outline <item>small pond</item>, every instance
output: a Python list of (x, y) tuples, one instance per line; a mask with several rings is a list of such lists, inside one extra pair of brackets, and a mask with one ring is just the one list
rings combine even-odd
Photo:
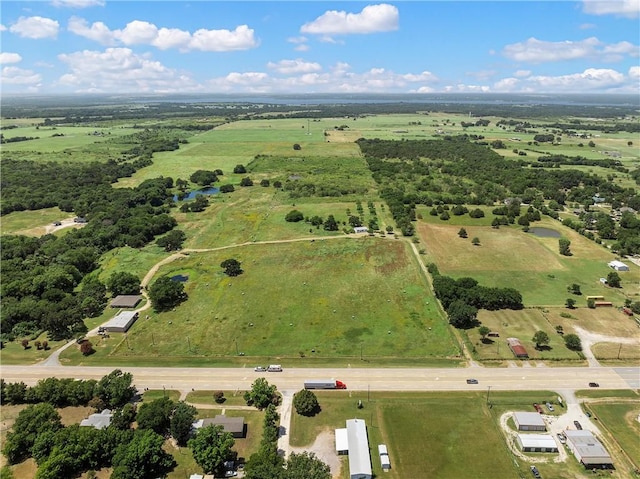
[(171, 281), (180, 282), (184, 282), (188, 281), (189, 277), (187, 275), (183, 275), (179, 274), (171, 277)]
[(552, 229), (541, 227), (533, 227), (529, 229), (529, 233), (531, 233), (535, 235), (536, 236), (541, 237), (560, 238), (561, 234), (557, 231)]
[(213, 195), (219, 193), (219, 189), (215, 187), (209, 187), (198, 190), (192, 191), (187, 194), (178, 194), (174, 195), (173, 200), (175, 201), (179, 201), (194, 200), (197, 195)]

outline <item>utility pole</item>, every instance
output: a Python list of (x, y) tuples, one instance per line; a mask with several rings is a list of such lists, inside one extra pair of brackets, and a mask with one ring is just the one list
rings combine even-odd
[(236, 355), (239, 355), (238, 345), (237, 343), (237, 339), (233, 340), (235, 341), (236, 353)]
[(190, 339), (187, 335), (188, 347), (188, 351), (191, 352), (190, 349)]
[(489, 403), (489, 399), (491, 386), (489, 384), (488, 388), (486, 402), (488, 406)]
[(620, 358), (622, 343), (619, 343), (619, 348), (617, 357), (618, 361)]

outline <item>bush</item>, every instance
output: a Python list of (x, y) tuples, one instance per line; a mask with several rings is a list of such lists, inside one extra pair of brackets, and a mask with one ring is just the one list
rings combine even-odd
[(225, 400), (224, 394), (223, 391), (215, 391), (213, 394), (214, 401), (219, 404), (223, 403)]
[(305, 218), (304, 217), (303, 213), (298, 210), (292, 210), (286, 215), (285, 220), (288, 222), (297, 222), (301, 221)]

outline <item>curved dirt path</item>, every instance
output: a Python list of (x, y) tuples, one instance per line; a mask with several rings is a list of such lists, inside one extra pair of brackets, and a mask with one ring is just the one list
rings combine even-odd
[(609, 336), (588, 331), (578, 326), (572, 326), (580, 338), (582, 346), (582, 351), (588, 362), (589, 367), (602, 367), (591, 350), (591, 347), (595, 344), (602, 342), (629, 344), (635, 344), (640, 346), (640, 339), (627, 337)]

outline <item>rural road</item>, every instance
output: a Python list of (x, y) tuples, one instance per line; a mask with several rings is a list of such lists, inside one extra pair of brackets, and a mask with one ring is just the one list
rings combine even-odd
[[(574, 367), (544, 368), (359, 368), (326, 369), (306, 368), (290, 368), (278, 373), (258, 373), (248, 368), (184, 368), (120, 367), (124, 371), (132, 373), (137, 388), (189, 390), (248, 390), (256, 378), (265, 377), (281, 391), (299, 391), (305, 379), (319, 379), (336, 378), (346, 383), (349, 391), (447, 391), (466, 390), (487, 391), (489, 387), (493, 390), (540, 390), (587, 389), (589, 382), (598, 382), (603, 389), (636, 389), (640, 387), (640, 367), (616, 368), (605, 367), (595, 368)], [(85, 379), (98, 379), (112, 371), (114, 367), (51, 366), (33, 365), (29, 366), (3, 365), (0, 370), (0, 377), (9, 382), (23, 382), (28, 385), (35, 385), (39, 380), (50, 377)], [(479, 385), (468, 385), (465, 380), (471, 377), (478, 379)]]

